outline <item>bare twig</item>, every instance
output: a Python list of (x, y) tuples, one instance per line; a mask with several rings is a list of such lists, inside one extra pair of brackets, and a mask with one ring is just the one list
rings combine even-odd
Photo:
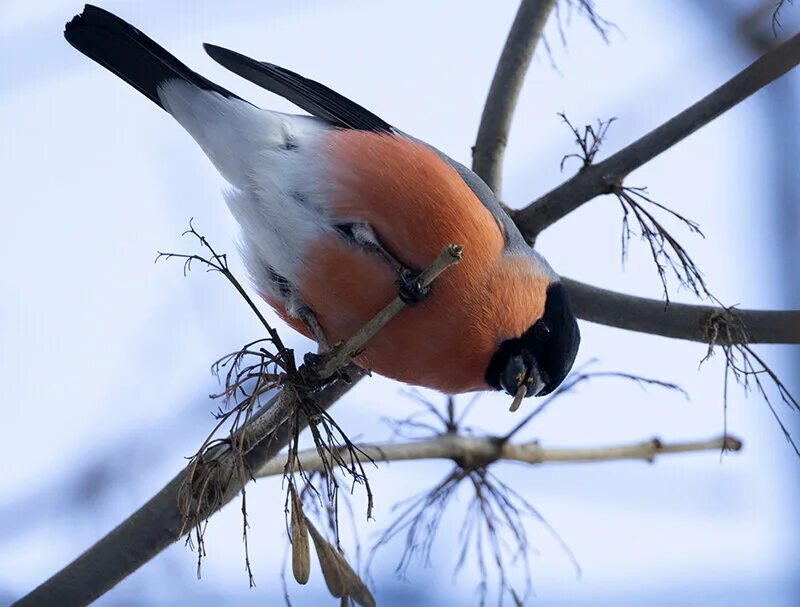
[[(778, 0), (775, 4), (771, 19), (772, 25), (773, 34), (777, 36), (779, 30), (782, 26), (780, 19), (780, 13), (787, 3), (787, 0)], [(788, 4), (793, 4), (795, 0), (788, 0)]]
[(786, 73), (800, 63), (800, 33), (764, 55), (733, 78), (695, 104), (625, 148), (603, 161), (585, 169), (566, 182), (523, 209), (513, 212), (513, 218), (523, 235), (532, 243), (540, 232), (580, 206), (598, 195), (612, 193), (613, 186), (622, 182), (627, 175), (741, 102), (748, 97)]
[(563, 156), (560, 165), (560, 170), (563, 172), (567, 160), (572, 159), (576, 159), (581, 161), (581, 166), (579, 170), (584, 170), (593, 164), (595, 156), (597, 155), (612, 123), (617, 120), (614, 116), (606, 121), (598, 119), (595, 125), (585, 125), (582, 132), (570, 122), (565, 113), (561, 112), (558, 115), (571, 131), (580, 150), (580, 153), (574, 153)]
[(294, 364), (293, 358), (283, 344), (277, 332), (267, 321), (242, 285), (229, 269), (226, 254), (218, 254), (203, 235), (197, 232), (193, 225), (194, 217), (189, 220), (189, 229), (182, 234), (194, 236), (199, 242), (202, 248), (207, 249), (211, 255), (210, 259), (194, 254), (182, 254), (166, 252), (158, 252), (155, 262), (161, 259), (170, 259), (175, 258), (184, 260), (183, 272), (185, 277), (191, 269), (193, 261), (205, 265), (208, 271), (219, 272), (229, 281), (259, 320), (269, 335), (270, 339), (277, 349), (285, 364), (292, 369)]
[[(639, 460), (651, 462), (660, 455), (703, 451), (739, 451), (743, 445), (739, 439), (729, 434), (704, 440), (666, 443), (656, 438), (630, 444), (599, 447), (571, 448), (543, 447), (537, 440), (517, 443), (503, 442), (502, 437), (486, 436), (477, 437), (452, 434), (446, 434), (427, 439), (398, 443), (360, 444), (359, 448), (376, 462), (389, 462), (428, 459), (442, 459), (466, 461), (510, 461), (531, 464), (564, 463), (595, 463), (619, 460)], [(253, 472), (256, 477), (283, 475), (285, 460), (280, 456), (268, 461)], [(321, 471), (324, 465), (315, 449), (300, 451), (298, 455), (305, 471)]]
[[(370, 561), (378, 549), (397, 536), (405, 536), (405, 547), (400, 556), (397, 571), (402, 577), (415, 559), (430, 565), (430, 555), (438, 528), (456, 491), (465, 485), (471, 496), (459, 538), (460, 547), (456, 567), (457, 573), (468, 559), (476, 559), (480, 575), (477, 589), (483, 605), (488, 594), (489, 568), (494, 569), (498, 579), (497, 593), (501, 603), (503, 595), (510, 595), (518, 605), (531, 591), (531, 574), (528, 556), (533, 548), (529, 543), (524, 518), (531, 517), (550, 532), (579, 568), (567, 546), (545, 519), (526, 499), (492, 473), (491, 466), (502, 460), (539, 464), (550, 461), (588, 461), (620, 458), (652, 460), (659, 453), (702, 448), (703, 442), (666, 446), (656, 439), (614, 448), (544, 450), (538, 442), (511, 443), (511, 439), (541, 413), (547, 405), (587, 381), (598, 378), (619, 378), (636, 382), (643, 387), (653, 386), (684, 392), (674, 384), (623, 373), (607, 372), (588, 372), (579, 370), (539, 407), (503, 436), (472, 436), (462, 424), (470, 404), (457, 416), (454, 400), (448, 396), (445, 411), (417, 394), (411, 394), (425, 406), (420, 412), (431, 419), (431, 423), (416, 423), (413, 427), (434, 433), (432, 438), (405, 442), (364, 445), (360, 447), (375, 460), (392, 461), (439, 458), (452, 460), (456, 465), (443, 479), (429, 490), (402, 503), (399, 515), (385, 530), (373, 548)], [(299, 453), (297, 458), (307, 471), (327, 468), (326, 458), (313, 450)], [(741, 445), (735, 438), (723, 437), (709, 444), (720, 449), (738, 450)], [(280, 460), (276, 458), (256, 473), (269, 476), (281, 472)], [(525, 580), (524, 588), (516, 588), (509, 577), (511, 568), (519, 569)]]
[[(622, 263), (626, 262), (630, 238), (633, 233), (630, 223), (631, 216), (638, 227), (640, 236), (648, 245), (661, 282), (665, 301), (669, 303), (669, 292), (667, 282), (669, 270), (677, 278), (681, 287), (689, 288), (696, 296), (710, 296), (704, 277), (687, 251), (648, 207), (652, 207), (679, 221), (692, 232), (705, 237), (698, 224), (652, 199), (645, 188), (625, 186), (620, 182), (611, 186), (609, 192), (617, 197), (623, 212), (621, 245)], [(605, 121), (597, 119), (596, 126), (586, 125), (582, 132), (570, 122), (564, 113), (558, 113), (562, 120), (570, 128), (580, 152), (565, 155), (561, 161), (560, 167), (562, 171), (567, 160), (576, 159), (581, 161), (580, 171), (584, 171), (592, 165), (614, 119)]]
[(767, 405), (786, 440), (799, 457), (800, 448), (776, 409), (765, 387), (765, 382), (773, 385), (781, 402), (794, 412), (800, 412), (800, 404), (772, 368), (749, 346), (747, 329), (737, 317), (733, 309), (725, 309), (708, 319), (707, 330), (709, 335), (708, 350), (703, 362), (713, 355), (717, 346), (722, 349), (725, 359), (725, 365), (723, 389), (723, 404), (725, 428), (727, 433), (728, 384), (731, 377), (748, 393), (753, 388)]
[[(578, 570), (578, 565), (567, 546), (542, 515), (524, 498), (490, 472), (490, 465), (500, 461), (539, 465), (547, 463), (593, 463), (624, 460), (654, 461), (656, 457), (672, 454), (706, 451), (739, 451), (743, 445), (737, 438), (727, 435), (706, 440), (666, 443), (656, 438), (635, 443), (591, 448), (545, 448), (537, 441), (511, 443), (503, 437), (490, 436), (474, 437), (449, 432), (429, 439), (398, 444), (394, 443), (363, 445), (358, 447), (377, 461), (408, 461), (426, 459), (447, 459), (456, 462), (455, 467), (429, 491), (402, 504), (401, 512), (383, 533), (374, 547), (372, 553), (398, 535), (406, 535), (405, 546), (398, 563), (397, 572), (404, 576), (411, 562), (418, 557), (428, 564), (438, 528), (451, 498), (464, 480), (474, 490), (460, 536), (461, 546), (456, 564), (457, 572), (468, 558), (476, 558), (481, 575), (478, 590), (483, 600), (487, 596), (489, 572), (485, 558), (490, 557), (499, 577), (498, 593), (515, 597), (528, 595), (531, 589), (530, 566), (527, 556), (531, 551), (524, 522), (525, 517), (531, 517), (548, 530), (570, 557)], [(307, 471), (322, 470), (326, 465), (315, 449), (299, 453), (299, 459)], [(283, 473), (282, 459), (278, 456), (255, 472), (257, 476), (273, 476)], [(522, 593), (513, 587), (505, 572), (513, 565), (518, 566), (525, 577), (525, 586)]]
[(613, 187), (613, 193), (617, 198), (623, 211), (622, 232), (622, 262), (626, 261), (629, 240), (632, 233), (628, 219), (632, 215), (638, 227), (640, 236), (648, 245), (662, 285), (665, 302), (669, 304), (669, 294), (667, 282), (667, 274), (669, 270), (676, 277), (681, 287), (687, 288), (698, 297), (710, 295), (704, 277), (690, 255), (682, 245), (647, 207), (656, 207), (686, 225), (691, 232), (704, 236), (698, 224), (650, 198), (645, 188), (630, 187), (620, 185)]
[(472, 168), (489, 186), (499, 197), (502, 172), (502, 161), (518, 96), (537, 44), (541, 38), (544, 26), (557, 0), (522, 0), (497, 66), (485, 104), (473, 152)]
[(566, 47), (565, 21), (567, 26), (570, 24), (573, 11), (586, 18), (606, 43), (609, 43), (609, 34), (611, 30), (618, 30), (617, 26), (604, 18), (597, 12), (595, 0), (566, 0), (565, 4), (567, 8), (566, 14), (562, 20), (561, 4), (557, 4), (556, 9), (556, 14), (559, 32), (563, 43)]
[[(395, 537), (404, 536), (405, 542), (396, 569), (397, 573), (404, 578), (413, 560), (418, 557), (426, 566), (431, 566), (431, 553), (438, 531), (452, 498), (463, 485), (472, 490), (459, 536), (459, 548), (454, 572), (457, 576), (469, 559), (476, 562), (479, 573), (476, 589), (478, 593), (478, 604), (485, 605), (489, 589), (489, 569), (494, 568), (498, 578), (498, 603), (502, 606), (504, 595), (509, 594), (517, 605), (523, 604), (532, 591), (529, 555), (535, 550), (529, 543), (525, 522), (525, 518), (532, 518), (544, 526), (557, 540), (579, 570), (576, 560), (566, 545), (538, 511), (523, 497), (497, 477), (485, 466), (467, 467), (458, 464), (431, 490), (397, 505), (401, 512), (383, 532), (372, 548), (370, 560)], [(521, 569), (525, 579), (524, 589), (520, 592), (509, 580), (508, 571), (514, 565)]]

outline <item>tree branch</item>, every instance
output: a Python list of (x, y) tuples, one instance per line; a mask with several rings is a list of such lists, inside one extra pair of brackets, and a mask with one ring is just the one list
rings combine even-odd
[(587, 167), (572, 178), (523, 209), (512, 212), (513, 219), (526, 239), (532, 243), (540, 232), (596, 196), (610, 192), (611, 187), (621, 182), (628, 174), (646, 163), (792, 69), (800, 62), (800, 33), (769, 51), (737, 75), (698, 102), (636, 141), (600, 163)]
[(514, 110), (532, 57), (537, 44), (541, 37), (544, 26), (557, 0), (522, 0), (497, 66), (485, 104), (473, 152), (473, 161), (472, 168), (489, 186), (499, 197), (501, 183), (502, 163)]
[[(596, 287), (563, 277), (562, 282), (568, 290), (575, 312), (581, 319), (609, 326), (673, 338), (709, 343), (715, 322), (726, 320), (744, 327), (747, 335), (747, 343), (800, 344), (800, 311), (778, 311), (735, 309), (725, 310), (719, 307), (673, 303), (666, 305), (664, 301), (628, 295)], [(717, 345), (730, 345), (741, 341), (730, 342), (724, 335), (717, 341)]]
[[(478, 437), (455, 434), (445, 434), (433, 438), (402, 443), (361, 444), (357, 447), (376, 462), (383, 462), (434, 459), (445, 459), (454, 460), (465, 465), (483, 465), (501, 460), (532, 464), (540, 464), (558, 462), (586, 463), (625, 460), (642, 460), (651, 462), (659, 455), (704, 451), (739, 451), (742, 447), (742, 442), (734, 436), (724, 435), (706, 440), (669, 443), (665, 443), (656, 438), (635, 443), (602, 447), (574, 448), (544, 448), (536, 441), (517, 443), (504, 442), (500, 437), (488, 436)], [(315, 448), (298, 453), (299, 460), (305, 472), (322, 471), (324, 464)], [(267, 477), (283, 474), (285, 466), (285, 459), (278, 457), (270, 460), (255, 472), (255, 477)]]
[[(179, 493), (185, 481), (188, 468), (185, 468), (152, 498), (118, 526), (70, 564), (14, 604), (18, 607), (43, 607), (53, 605), (68, 607), (89, 604), (181, 537), (184, 530), (184, 520), (179, 508)], [(262, 441), (246, 455), (246, 463), (254, 469), (275, 456), (290, 440), (289, 424), (283, 423), (271, 440)], [(353, 364), (347, 371), (353, 381), (349, 384), (339, 380), (313, 398), (321, 408), (327, 409), (351, 388), (366, 372)], [(235, 497), (243, 485), (235, 474), (219, 504), (220, 508)], [(282, 398), (283, 391), (260, 410), (266, 412)], [(284, 399), (284, 406), (295, 404), (294, 400)], [(276, 419), (273, 413), (262, 417)]]

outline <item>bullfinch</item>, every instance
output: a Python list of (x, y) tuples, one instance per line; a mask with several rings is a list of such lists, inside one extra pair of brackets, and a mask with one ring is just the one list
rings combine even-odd
[[(103, 9), (89, 5), (65, 27), (65, 37), (71, 45), (133, 86), (176, 119), (197, 142), (230, 186), (224, 199), (240, 226), (242, 255), (255, 289), (290, 326), (324, 346), (350, 337), (400, 292), (415, 304), (393, 319), (369, 344), (356, 362), (384, 376), (449, 393), (494, 389), (514, 394), (516, 403), (524, 396), (546, 395), (558, 387), (572, 367), (581, 338), (567, 292), (546, 260), (529, 246), (486, 184), (473, 172), (426, 143), (404, 133), (332, 89), (276, 65), (260, 62), (219, 46), (205, 45), (206, 52), (224, 67), (297, 105), (311, 116), (285, 114), (259, 108), (195, 72), (133, 26)], [(414, 275), (429, 265), (449, 242), (465, 245), (464, 259), (441, 275), (427, 297), (414, 286)]]

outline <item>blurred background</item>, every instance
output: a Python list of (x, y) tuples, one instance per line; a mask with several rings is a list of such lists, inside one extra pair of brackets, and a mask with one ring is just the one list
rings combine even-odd
[[(0, 362), (4, 454), (0, 475), (0, 605), (19, 597), (77, 556), (155, 493), (197, 448), (213, 421), (211, 362), (260, 335), (258, 322), (221, 277), (196, 270), (184, 280), (179, 263), (152, 264), (157, 250), (194, 251), (194, 243), (180, 236), (190, 219), (218, 248), (234, 254), (237, 230), (221, 198), (224, 183), (188, 135), (171, 118), (121, 81), (70, 48), (62, 38), (63, 24), (83, 7), (76, 0), (3, 0), (0, 4)], [(665, 457), (650, 466), (639, 462), (529, 467), (501, 463), (493, 471), (533, 504), (572, 549), (583, 571), (578, 577), (565, 553), (540, 525), (531, 524), (534, 605), (796, 605), (800, 603), (800, 520), (797, 515), (800, 464), (761, 399), (730, 391), (727, 427), (746, 442), (740, 455), (710, 453)], [(143, 30), (196, 70), (265, 108), (295, 112), (287, 102), (230, 74), (203, 54), (202, 41), (220, 44), (320, 80), (467, 165), (492, 73), (517, 7), (517, 2), (431, 2), (180, 0), (171, 2), (107, 0), (101, 4)], [(506, 155), (503, 195), (509, 206), (523, 206), (565, 179), (577, 166), (559, 172), (560, 158), (574, 151), (571, 135), (555, 113), (564, 111), (577, 126), (616, 116), (603, 150), (613, 152), (702, 97), (800, 26), (800, 7), (786, 5), (777, 39), (771, 30), (771, 0), (608, 0), (598, 3), (598, 13), (614, 24), (607, 43), (561, 0), (564, 43), (554, 20), (545, 30), (552, 54), (539, 47), (522, 93)], [(630, 176), (627, 185), (648, 186), (651, 197), (701, 224), (705, 241), (672, 224), (722, 302), (749, 307), (800, 307), (800, 116), (800, 73), (794, 71)], [(526, 431), (547, 446), (601, 445), (651, 438), (675, 440), (711, 437), (723, 431), (723, 360), (719, 355), (697, 369), (706, 347), (583, 323), (579, 364), (597, 357), (596, 369), (624, 371), (681, 383), (692, 399), (612, 381), (595, 382), (562, 399)], [(250, 551), (257, 587), (247, 589), (238, 505), (230, 504), (209, 525), (202, 581), (196, 579), (196, 556), (179, 541), (101, 598), (98, 605), (278, 605), (284, 601), (279, 577), (285, 545), (281, 480), (269, 478), (249, 487)], [(658, 298), (662, 291), (645, 245), (634, 240), (626, 267), (620, 264), (620, 211), (616, 200), (601, 197), (543, 233), (537, 244), (559, 273), (605, 287)], [(467, 492), (446, 515), (429, 568), (413, 566), (405, 583), (394, 575), (401, 542), (380, 553), (373, 568), (373, 590), (381, 605), (475, 605), (478, 573), (473, 561), (455, 579), (452, 574)], [(387, 464), (369, 475), (376, 498), (375, 520), (366, 522), (364, 492), (357, 488), (351, 500), (364, 546), (392, 521), (392, 505), (434, 485), (451, 469), (447, 462)], [(391, 433), (383, 417), (402, 417), (418, 407), (397, 384), (375, 376), (356, 387), (332, 412), (352, 436), (381, 441)], [(506, 396), (482, 395), (469, 418), (472, 426), (497, 433), (512, 427)], [(757, 349), (797, 394), (800, 390), (798, 347), (772, 346)], [(308, 587), (289, 587), (295, 605), (337, 604), (325, 591), (316, 564)], [(286, 340), (301, 353), (312, 346), (268, 313)], [(798, 419), (779, 407), (792, 430), (800, 432)], [(688, 293), (674, 292), (673, 300), (692, 301)]]

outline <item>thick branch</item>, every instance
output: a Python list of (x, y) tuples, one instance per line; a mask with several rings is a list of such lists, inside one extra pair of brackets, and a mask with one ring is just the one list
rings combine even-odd
[(556, 0), (522, 0), (497, 66), (485, 104), (473, 152), (473, 169), (499, 197), (501, 181), (502, 163), (514, 110), (532, 57), (548, 17), (556, 3)]
[(572, 178), (525, 208), (513, 213), (514, 220), (525, 237), (532, 242), (540, 232), (594, 197), (608, 192), (613, 184), (621, 182), (629, 173), (638, 168), (792, 69), (800, 62), (800, 33), (766, 53), (743, 71), (701, 100), (630, 145), (600, 163), (587, 167)]
[[(538, 442), (508, 443), (494, 436), (476, 437), (453, 434), (446, 434), (434, 438), (409, 442), (360, 445), (359, 449), (375, 461), (396, 461), (434, 459), (451, 459), (466, 465), (481, 465), (500, 460), (534, 464), (558, 462), (584, 463), (623, 460), (642, 460), (651, 462), (659, 455), (702, 451), (741, 450), (742, 442), (737, 438), (730, 435), (699, 441), (664, 443), (656, 438), (632, 444), (583, 448), (543, 448)], [(320, 471), (324, 465), (315, 449), (311, 449), (297, 454), (305, 472)], [(264, 477), (283, 474), (286, 460), (277, 456), (256, 471), (255, 476)]]
[[(65, 607), (85, 605), (93, 601), (178, 539), (182, 534), (184, 522), (179, 507), (179, 494), (189, 468), (185, 468), (143, 506), (69, 565), (14, 604), (19, 607), (60, 605)], [(280, 427), (271, 440), (263, 441), (246, 455), (246, 462), (252, 468), (258, 468), (276, 455), (290, 440), (288, 423)], [(347, 371), (354, 383), (336, 382), (313, 398), (321, 408), (327, 409), (356, 383), (365, 372), (353, 364)], [(224, 496), (220, 499), (219, 508), (235, 497), (243, 484), (234, 475)], [(274, 397), (261, 411), (267, 411), (281, 399), (283, 392)], [(261, 415), (267, 420), (282, 416), (273, 413)], [(284, 400), (284, 406), (295, 404)]]
[[(609, 326), (673, 338), (709, 343), (714, 320), (725, 320), (725, 311), (718, 307), (672, 303), (666, 306), (664, 301), (627, 295), (599, 288), (563, 277), (561, 282), (567, 287), (577, 316), (585, 320)], [(747, 343), (767, 343), (800, 344), (800, 311), (739, 310), (729, 309), (730, 319), (744, 328), (747, 334)], [(716, 343), (720, 345), (730, 345), (721, 334)]]

